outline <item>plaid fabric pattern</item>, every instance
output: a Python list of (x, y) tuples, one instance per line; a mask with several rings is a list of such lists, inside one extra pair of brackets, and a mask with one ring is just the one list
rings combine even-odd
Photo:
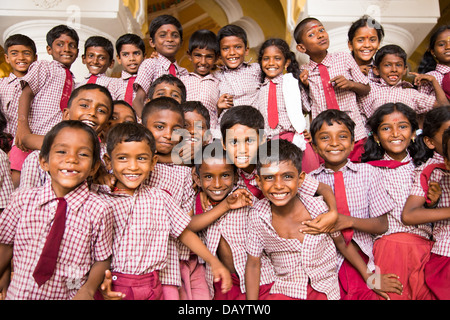
[(27, 74), (21, 79), (22, 87), (27, 83), (34, 94), (34, 98), (31, 104), (29, 118), (29, 124), (31, 132), (38, 135), (44, 135), (57, 124), (62, 121), (62, 112), (60, 108), (60, 102), (64, 87), (66, 76), (65, 68), (60, 62), (54, 61), (38, 60), (31, 65)]
[[(431, 235), (431, 226), (427, 224), (412, 226), (407, 226), (402, 223), (401, 216), (403, 209), (405, 203), (410, 194), (411, 189), (414, 181), (414, 174), (415, 166), (409, 153), (401, 162), (410, 162), (407, 164), (399, 167), (395, 169), (393, 169), (378, 167), (376, 168), (382, 173), (384, 187), (395, 202), (395, 208), (387, 215), (389, 224), (388, 231), (384, 235), (403, 232), (416, 234), (425, 238), (429, 239)], [(393, 160), (389, 155), (385, 154), (382, 160)], [(380, 235), (375, 238), (381, 237)]]
[(425, 191), (423, 189), (420, 182), (420, 176), (424, 168), (430, 165), (435, 164), (444, 163), (444, 159), (443, 156), (436, 152), (434, 152), (433, 157), (429, 159), (423, 164), (417, 167), (414, 172), (414, 181), (413, 186), (411, 189), (411, 195), (415, 195), (421, 197), (426, 197)]
[(396, 86), (389, 86), (382, 78), (375, 82), (370, 82), (371, 90), (368, 95), (360, 99), (362, 111), (368, 119), (380, 106), (381, 106), (387, 103), (403, 103), (415, 110), (418, 114), (422, 114), (432, 109), (436, 100), (434, 96), (420, 92), (412, 87), (412, 86), (409, 82), (403, 81), (399, 82)]
[(217, 103), (219, 99), (219, 81), (212, 73), (204, 77), (192, 72), (182, 76), (180, 78), (186, 86), (187, 96), (187, 101), (201, 101), (209, 112), (210, 118), (210, 130), (214, 138), (220, 139), (220, 129), (218, 119)]
[[(128, 84), (128, 81), (134, 76), (129, 73), (125, 71), (122, 71), (121, 76), (122, 77), (114, 79), (114, 84), (110, 90), (113, 100), (124, 100)], [(133, 101), (136, 95), (136, 89), (133, 85)]]
[[(450, 219), (445, 220), (441, 220), (434, 223), (433, 230), (433, 239), (435, 242), (431, 251), (436, 254), (443, 256), (450, 257)], [(429, 180), (439, 182), (442, 190), (442, 194), (437, 207), (440, 208), (450, 208), (450, 172), (446, 170), (447, 171), (438, 170), (434, 170)]]
[[(105, 74), (98, 74), (97, 77), (96, 84), (106, 87), (110, 92), (111, 93), (113, 92), (116, 84), (116, 78), (110, 77)], [(90, 74), (84, 78), (82, 82), (76, 83), (75, 87), (77, 88), (88, 83), (91, 74)]]
[[(154, 81), (161, 76), (169, 73), (169, 69), (171, 62), (165, 57), (159, 54), (156, 58), (149, 58), (144, 60), (140, 66), (139, 69), (136, 80), (134, 84), (136, 91), (140, 86), (147, 94), (153, 81)], [(188, 73), (186, 69), (180, 66), (175, 62), (175, 66), (177, 75), (179, 77)]]
[[(154, 169), (145, 183), (149, 186), (159, 188), (166, 191), (172, 196), (176, 203), (180, 205), (182, 212), (189, 213), (194, 209), (195, 194), (191, 172), (191, 168), (177, 165), (169, 164), (157, 163)], [(181, 280), (179, 260), (183, 260), (188, 261), (190, 256), (190, 250), (177, 239), (169, 238), (168, 267), (160, 272), (160, 280), (164, 284), (181, 286)]]
[[(346, 165), (340, 169), (343, 173), (348, 204), (351, 216), (357, 218), (372, 218), (381, 216), (390, 212), (395, 208), (395, 203), (384, 187), (383, 178), (380, 171), (368, 164), (360, 163), (359, 164), (348, 161)], [(356, 242), (360, 248), (369, 258), (368, 268), (373, 271), (375, 270), (373, 252), (373, 236), (367, 233), (355, 229), (352, 240)], [(310, 173), (314, 177), (320, 182), (328, 184), (334, 191), (334, 171), (328, 169), (322, 164), (318, 169)], [(338, 263), (339, 269), (344, 259), (342, 254), (338, 252)]]
[[(274, 284), (271, 289), (271, 293), (277, 293), (300, 299), (307, 299), (307, 286), (309, 281), (314, 289), (327, 295), (328, 299), (336, 300), (340, 298), (338, 279), (336, 267), (337, 263), (336, 249), (330, 234), (306, 235), (302, 243), (297, 239), (286, 239), (279, 237), (272, 225), (272, 219), (271, 204), (266, 198), (257, 202), (250, 211), (247, 244), (247, 253), (258, 258), (264, 252), (268, 255), (273, 265), (276, 276)], [(313, 219), (328, 210), (327, 206), (321, 199), (299, 194), (300, 199)]]
[[(309, 91), (301, 90), (305, 110), (311, 112), (313, 120), (319, 114), (327, 109), (326, 101), (318, 66), (316, 62), (311, 60), (308, 64), (301, 66), (301, 71), (305, 70), (309, 70)], [(328, 53), (322, 62), (327, 68), (331, 79), (342, 74), (346, 79), (365, 84), (369, 84), (369, 79), (363, 74), (353, 58), (349, 53), (339, 52), (334, 53)], [(341, 111), (346, 112), (355, 123), (355, 142), (367, 137), (363, 118), (360, 112), (356, 93), (352, 91), (348, 90), (335, 89), (336, 98)]]
[(0, 80), (0, 106), (1, 110), (7, 121), (7, 125), (4, 131), (5, 132), (15, 136), (16, 134), (18, 122), (18, 108), (19, 98), (22, 92), (20, 82), (21, 78), (17, 78), (12, 72), (8, 77), (2, 78)]
[(26, 189), (43, 186), (46, 182), (50, 180), (50, 175), (45, 171), (41, 168), (39, 160), (40, 150), (35, 150), (27, 156), (23, 164), (22, 171), (21, 170), (19, 189)]
[[(246, 241), (248, 230), (248, 218), (250, 207), (244, 207), (237, 209), (231, 210), (222, 216), (204, 230), (202, 230), (202, 239), (210, 252), (214, 255), (217, 255), (220, 239), (223, 238), (231, 248), (234, 266), (240, 280), (240, 289), (243, 294), (245, 291), (245, 268), (247, 260)], [(261, 274), (260, 285), (273, 283), (274, 279), (274, 274), (272, 266), (266, 255), (263, 255), (261, 262)], [(213, 276), (210, 265), (206, 264), (206, 278), (211, 296), (214, 296), (214, 287)], [(253, 197), (254, 204), (258, 199)], [(210, 206), (208, 211), (214, 207)]]
[(157, 270), (165, 269), (167, 262), (169, 237), (177, 238), (185, 229), (190, 222), (190, 218), (187, 214), (182, 212), (180, 208), (168, 193), (159, 189), (147, 186), (141, 186), (133, 196), (122, 194), (113, 194), (103, 186), (99, 190), (100, 196), (112, 205), (114, 217), (114, 230), (113, 253), (111, 268), (112, 272), (137, 275), (143, 275)]
[(68, 206), (66, 228), (61, 245), (55, 272), (51, 279), (39, 288), (32, 275), (44, 245), (56, 212), (57, 198), (48, 182), (43, 187), (30, 189), (14, 193), (11, 202), (0, 217), (0, 243), (14, 245), (14, 275), (7, 293), (7, 300), (55, 300), (72, 299), (80, 288), (86, 281), (91, 267), (94, 262), (107, 260), (112, 255), (112, 234), (113, 220), (112, 211), (109, 204), (105, 202), (97, 195), (90, 192), (86, 182), (65, 196)]
[(4, 151), (0, 149), (0, 208), (2, 209), (6, 208), (9, 203), (10, 197), (14, 190), (14, 188), (11, 176), (10, 164), (9, 159), (7, 155)]

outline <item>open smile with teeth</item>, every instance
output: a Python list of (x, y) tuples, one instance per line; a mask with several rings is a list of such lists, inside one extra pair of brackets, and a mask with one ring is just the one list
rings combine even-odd
[(248, 162), (249, 158), (249, 157), (244, 156), (242, 157), (243, 156), (239, 157), (236, 158), (238, 164), (239, 163), (244, 163)]
[(82, 120), (82, 122), (89, 126), (93, 128), (94, 128), (98, 125), (94, 122), (89, 120)]
[(63, 169), (59, 171), (65, 175), (75, 175), (79, 173), (79, 171), (73, 170), (72, 170)]
[(272, 197), (278, 200), (281, 200), (285, 198), (290, 194), (288, 193), (271, 193)]
[(124, 177), (130, 181), (135, 181), (139, 179), (141, 175), (139, 174), (124, 174)]

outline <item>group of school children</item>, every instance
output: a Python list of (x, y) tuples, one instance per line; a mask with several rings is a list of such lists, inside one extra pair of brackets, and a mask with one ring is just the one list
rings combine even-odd
[[(146, 59), (145, 44), (138, 35), (124, 34), (113, 44), (103, 37), (93, 36), (86, 41), (82, 59), (90, 74), (77, 83), (69, 69), (79, 55), (77, 31), (62, 24), (47, 32), (47, 51), (53, 61), (38, 60), (33, 40), (23, 34), (12, 35), (5, 43), (6, 60), (13, 70), (9, 77), (0, 79), (0, 172), (0, 300), (70, 299), (131, 300), (449, 300), (450, 296), (450, 25), (441, 26), (431, 37), (429, 48), (412, 82), (403, 81), (407, 73), (406, 52), (395, 44), (382, 46), (384, 27), (366, 15), (350, 25), (348, 36), (349, 52), (328, 52), (330, 40), (322, 23), (313, 17), (302, 20), (293, 32), (297, 51), (310, 57), (308, 63), (301, 65), (285, 40), (271, 37), (261, 45), (257, 63), (245, 62), (249, 51), (245, 31), (237, 25), (226, 25), (216, 34), (208, 30), (197, 30), (189, 40), (188, 54), (193, 72), (178, 65), (175, 59), (184, 38), (180, 22), (171, 15), (161, 15), (150, 22), (149, 37), (154, 53)], [(114, 53), (123, 70), (120, 78), (109, 77), (105, 73), (115, 65)]]

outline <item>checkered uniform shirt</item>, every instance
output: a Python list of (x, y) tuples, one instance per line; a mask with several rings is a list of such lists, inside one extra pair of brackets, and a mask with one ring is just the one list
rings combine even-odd
[(18, 122), (18, 108), (19, 98), (22, 92), (20, 82), (21, 78), (17, 78), (12, 72), (8, 77), (2, 78), (0, 80), (0, 107), (2, 112), (6, 119), (7, 123), (6, 127), (4, 131), (14, 136), (16, 135), (17, 128)]
[[(394, 169), (383, 167), (375, 167), (382, 173), (384, 187), (395, 202), (395, 207), (387, 216), (389, 225), (388, 230), (384, 235), (386, 235), (403, 232), (415, 234), (425, 238), (430, 239), (431, 235), (431, 228), (429, 224), (424, 224), (412, 226), (407, 226), (402, 223), (401, 216), (403, 209), (405, 203), (410, 194), (411, 189), (414, 181), (414, 174), (415, 166), (409, 153), (402, 161), (403, 163), (410, 162), (407, 164)], [(385, 154), (382, 160), (393, 160), (389, 155)], [(381, 237), (380, 235), (375, 238)]]
[[(169, 74), (169, 70), (171, 63), (167, 58), (160, 54), (155, 58), (149, 58), (144, 60), (140, 66), (134, 86), (136, 91), (140, 87), (148, 94), (151, 85), (153, 81), (154, 81), (162, 75)], [(180, 66), (175, 62), (174, 64), (176, 69), (177, 77), (179, 77), (188, 73), (186, 69)]]
[(434, 96), (419, 92), (418, 90), (414, 89), (410, 83), (405, 81), (401, 81), (395, 86), (388, 85), (382, 78), (377, 81), (370, 81), (371, 90), (369, 94), (360, 99), (362, 111), (368, 119), (380, 106), (381, 106), (387, 103), (403, 103), (415, 110), (418, 114), (422, 114), (432, 109), (436, 100)]
[(165, 268), (167, 263), (169, 237), (177, 238), (183, 232), (190, 222), (190, 216), (182, 212), (180, 208), (166, 191), (143, 185), (138, 188), (133, 196), (122, 194), (112, 194), (107, 186), (99, 186), (99, 195), (112, 205), (114, 217), (114, 231), (113, 252), (111, 271), (125, 274), (142, 275), (150, 273), (156, 270), (161, 270)]
[(31, 65), (27, 74), (21, 79), (23, 88), (25, 83), (29, 85), (34, 95), (30, 108), (29, 119), (29, 126), (32, 133), (39, 135), (44, 135), (57, 124), (62, 121), (62, 112), (60, 108), (60, 103), (66, 77), (65, 67), (60, 63), (54, 60), (52, 61), (40, 60), (35, 62)]
[[(307, 286), (309, 282), (316, 291), (325, 293), (330, 300), (338, 300), (340, 297), (337, 270), (336, 271), (337, 257), (336, 248), (330, 234), (306, 235), (301, 243), (298, 239), (289, 239), (281, 238), (273, 227), (271, 205), (267, 198), (257, 202), (250, 211), (247, 244), (247, 251), (251, 256), (258, 257), (264, 252), (268, 255), (273, 265), (276, 275), (274, 284), (271, 289), (270, 293), (277, 293), (300, 299), (307, 299)], [(315, 198), (298, 193), (301, 201), (313, 219), (329, 210), (320, 197)]]
[[(116, 83), (116, 78), (110, 77), (105, 74), (98, 74), (97, 77), (96, 84), (106, 87), (111, 94), (114, 90)], [(91, 74), (87, 75), (82, 81), (76, 84), (76, 88), (86, 84), (89, 81)]]
[[(287, 110), (285, 104), (283, 93), (283, 75), (279, 75), (271, 81), (276, 85), (276, 91), (278, 114), (279, 121), (277, 126), (274, 130), (269, 126), (268, 107), (268, 100), (270, 83), (270, 79), (266, 78), (259, 91), (256, 106), (263, 116), (265, 121), (265, 126), (264, 130), (266, 134), (268, 139), (272, 139), (273, 137), (281, 133), (286, 132), (296, 132), (290, 121), (288, 115)], [(299, 101), (299, 116), (304, 116), (301, 112), (301, 101)]]
[(210, 130), (214, 138), (221, 139), (218, 117), (217, 103), (219, 99), (219, 81), (213, 74), (209, 74), (203, 77), (193, 72), (192, 72), (180, 77), (186, 87), (187, 95), (187, 101), (201, 101), (209, 112), (210, 118)]
[[(191, 168), (172, 164), (157, 163), (154, 169), (145, 183), (149, 186), (159, 188), (168, 192), (179, 205), (184, 213), (189, 213), (194, 209), (195, 194), (192, 177)], [(190, 250), (177, 239), (169, 238), (168, 267), (160, 272), (160, 279), (163, 284), (181, 286), (181, 280), (179, 260), (184, 260), (188, 261), (190, 256)]]
[[(308, 64), (301, 66), (301, 71), (305, 70), (309, 70), (309, 90), (301, 90), (304, 109), (312, 114), (313, 119), (318, 116), (321, 112), (327, 110), (327, 106), (318, 65), (315, 61), (310, 60)], [(331, 79), (342, 74), (346, 79), (365, 84), (369, 84), (369, 79), (363, 74), (353, 58), (349, 53), (339, 52), (334, 53), (328, 53), (321, 63), (327, 67)], [(356, 93), (352, 91), (335, 88), (335, 92), (338, 105), (342, 111), (346, 112), (355, 123), (355, 142), (367, 137), (367, 133), (364, 125), (364, 121), (360, 111)]]
[(107, 260), (112, 255), (112, 235), (113, 219), (111, 207), (97, 195), (90, 192), (86, 182), (65, 196), (68, 205), (65, 231), (62, 241), (54, 274), (44, 285), (39, 288), (32, 275), (39, 259), (55, 215), (58, 201), (49, 181), (44, 187), (34, 188), (15, 193), (11, 198), (11, 202), (0, 217), (0, 243), (14, 246), (14, 274), (7, 293), (7, 300), (55, 300), (72, 299), (80, 288), (86, 281), (90, 270), (94, 262)]
[[(373, 218), (381, 216), (390, 212), (395, 208), (395, 203), (384, 187), (382, 173), (371, 165), (363, 163), (353, 163), (348, 161), (346, 165), (339, 170), (343, 172), (348, 205), (351, 216), (357, 218)], [(352, 240), (356, 242), (360, 248), (369, 258), (368, 268), (373, 271), (375, 270), (373, 252), (373, 236), (367, 233), (355, 229)], [(334, 192), (334, 171), (328, 169), (322, 164), (318, 169), (310, 173), (314, 177), (321, 182), (330, 185)], [(342, 254), (338, 252), (338, 269), (342, 264), (344, 258)]]
[[(437, 221), (433, 225), (433, 239), (435, 242), (431, 251), (436, 254), (443, 256), (450, 257), (450, 219)], [(442, 190), (442, 194), (437, 205), (437, 208), (450, 208), (450, 171), (435, 169), (430, 177), (430, 181), (438, 182)], [(422, 197), (426, 197), (426, 194), (420, 183), (420, 173), (425, 167), (432, 164), (443, 163), (444, 161), (443, 157), (436, 152), (435, 151), (435, 156), (431, 158), (417, 170), (417, 178), (411, 191), (411, 195)]]
[[(445, 75), (446, 74), (450, 72), (450, 66), (442, 65), (444, 64), (437, 64), (436, 69), (432, 71), (426, 73), (426, 74), (433, 75), (441, 86), (442, 86), (442, 82)], [(434, 96), (435, 96), (435, 92), (433, 87), (430, 82), (425, 82), (418, 87), (419, 92)]]
[[(213, 74), (219, 79), (219, 97), (225, 94), (233, 95), (233, 102), (234, 106), (249, 105), (256, 107), (257, 97), (260, 86), (261, 69), (258, 63), (247, 63), (243, 62), (237, 69), (230, 69), (225, 66)], [(227, 110), (223, 110), (219, 118), (219, 124), (221, 119)]]
[[(248, 231), (248, 217), (250, 206), (241, 208), (230, 210), (202, 231), (202, 239), (210, 252), (214, 255), (217, 255), (217, 251), (221, 237), (223, 238), (231, 248), (233, 261), (236, 272), (240, 280), (240, 289), (243, 294), (245, 291), (245, 268), (247, 260), (246, 243), (246, 239)], [(273, 268), (267, 256), (263, 255), (261, 259), (261, 272), (260, 285), (273, 283), (274, 279), (274, 273)], [(211, 296), (214, 296), (214, 289), (213, 276), (210, 265), (206, 264), (206, 278)], [(208, 211), (214, 208), (211, 205), (207, 210)], [(258, 200), (253, 196), (254, 203)]]
[(11, 195), (14, 190), (14, 188), (11, 176), (10, 163), (9, 159), (7, 155), (4, 151), (0, 149), (0, 208), (2, 209), (6, 208), (9, 203)]
[[(125, 98), (128, 82), (133, 76), (137, 76), (129, 73), (125, 71), (122, 71), (121, 76), (120, 78), (115, 78), (113, 87), (110, 91), (113, 98), (113, 100), (124, 100)], [(133, 101), (137, 93), (136, 92), (135, 87), (133, 85)]]

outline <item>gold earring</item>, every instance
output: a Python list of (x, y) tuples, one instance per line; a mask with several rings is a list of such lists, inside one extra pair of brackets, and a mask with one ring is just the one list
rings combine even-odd
[(376, 142), (378, 145), (379, 147), (380, 145), (380, 141), (376, 141)]

